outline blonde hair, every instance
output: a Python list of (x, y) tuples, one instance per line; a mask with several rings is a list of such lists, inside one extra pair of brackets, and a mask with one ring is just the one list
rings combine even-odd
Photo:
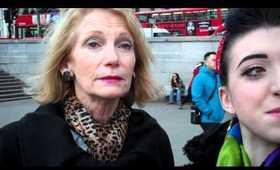
[[(35, 100), (42, 104), (53, 103), (60, 101), (64, 98), (67, 93), (73, 91), (73, 83), (63, 81), (60, 71), (61, 65), (66, 56), (70, 54), (71, 50), (74, 45), (75, 38), (74, 32), (78, 25), (87, 14), (93, 10), (85, 8), (86, 9), (68, 9), (64, 11), (59, 21), (51, 28), (47, 32), (46, 38), (47, 44), (46, 59), (44, 62), (44, 66), (39, 78), (39, 82), (35, 88), (34, 86), (35, 94)], [(104, 9), (117, 14), (121, 16), (127, 24), (128, 29), (132, 35), (135, 45), (135, 53), (136, 59), (135, 70), (135, 76), (132, 84), (133, 88), (130, 88), (129, 94), (132, 94), (132, 103), (136, 102), (140, 106), (141, 106), (148, 101), (154, 100), (161, 96), (161, 92), (157, 87), (151, 77), (149, 67), (152, 60), (152, 54), (148, 45), (140, 29), (141, 25), (140, 24), (130, 9)]]

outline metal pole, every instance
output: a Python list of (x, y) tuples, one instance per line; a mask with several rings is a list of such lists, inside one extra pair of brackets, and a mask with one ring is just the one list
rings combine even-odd
[(41, 37), (41, 33), (40, 24), (40, 14), (38, 10), (38, 8), (34, 8), (36, 9), (37, 17), (37, 23), (38, 21), (37, 28), (39, 37)]
[(8, 35), (9, 33), (8, 38), (12, 38), (12, 29), (11, 31), (12, 27), (11, 29), (12, 25), (11, 26), (12, 19), (12, 9), (11, 8), (7, 10), (9, 10), (9, 17), (8, 30)]
[(151, 24), (151, 37), (153, 37), (153, 24)]

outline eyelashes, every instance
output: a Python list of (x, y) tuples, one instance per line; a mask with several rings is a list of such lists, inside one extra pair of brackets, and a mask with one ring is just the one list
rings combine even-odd
[(101, 42), (98, 42), (97, 39), (93, 38), (88, 40), (87, 40), (86, 44), (88, 44), (86, 45), (92, 48), (102, 47), (101, 46)]
[(131, 49), (133, 46), (131, 42), (127, 40), (125, 41), (123, 41), (119, 43), (117, 47), (125, 50), (131, 50)]
[(251, 67), (244, 70), (246, 71), (243, 71), (241, 75), (243, 76), (247, 76), (245, 77), (256, 79), (261, 78), (266, 71), (266, 69), (261, 66), (253, 66)]
[[(124, 39), (126, 40), (117, 40), (115, 44), (116, 44), (115, 46), (120, 49), (126, 51), (130, 51), (134, 47), (132, 42), (130, 40)], [(102, 47), (103, 45), (104, 47), (105, 42), (101, 40), (99, 40), (96, 38), (88, 38), (90, 39), (86, 40), (86, 46), (91, 47), (89, 48), (97, 49)]]

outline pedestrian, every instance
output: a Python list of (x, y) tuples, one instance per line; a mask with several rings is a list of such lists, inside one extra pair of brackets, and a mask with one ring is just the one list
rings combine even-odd
[(168, 136), (156, 120), (143, 110), (132, 108), (134, 102), (140, 106), (146, 102), (157, 97), (158, 91), (151, 78), (149, 67), (151, 59), (151, 53), (147, 47), (147, 43), (141, 33), (140, 24), (129, 9), (93, 9), (89, 8), (77, 9), (67, 9), (61, 19), (49, 34), (48, 52), (44, 63), (45, 69), (40, 76), (41, 80), (35, 92), (36, 99), (41, 104), (37, 110), (26, 115), (18, 121), (9, 124), (0, 129), (0, 167), (11, 166), (75, 166), (98, 167), (143, 167), (162, 168), (174, 166), (173, 156)]
[[(222, 86), (219, 91), (220, 98), (224, 109), (229, 113), (233, 115), (233, 119), (224, 123), (218, 128), (207, 134), (205, 133), (185, 146), (185, 152), (191, 159), (195, 160), (193, 165), (214, 166), (260, 166), (265, 167), (280, 166), (280, 119), (279, 115), (280, 111), (280, 50), (279, 46), (280, 42), (280, 9), (274, 8), (249, 8), (231, 9), (225, 24), (226, 33), (220, 44), (222, 49), (220, 62)], [(194, 147), (196, 141), (200, 141)]]
[(180, 107), (178, 108), (182, 108), (182, 95), (183, 95), (185, 90), (185, 86), (183, 82), (178, 73), (173, 73), (170, 81), (171, 88), (169, 98), (169, 104), (171, 104), (175, 103), (174, 100), (175, 97), (176, 101), (176, 105), (177, 103)]
[(214, 52), (207, 52), (204, 56), (204, 64), (200, 67), (199, 72), (195, 77), (193, 80), (191, 88), (192, 100), (197, 107), (200, 111), (201, 115), (200, 120), (200, 125), (204, 131), (207, 131), (218, 126), (220, 126), (219, 125), (223, 119), (224, 115), (224, 111), (221, 104), (219, 99), (218, 90), (221, 85), (220, 79), (219, 75), (215, 72), (216, 66), (215, 62), (216, 58), (216, 53)]

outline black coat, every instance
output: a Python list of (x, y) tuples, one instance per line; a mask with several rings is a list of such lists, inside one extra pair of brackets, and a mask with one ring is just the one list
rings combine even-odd
[(91, 156), (76, 145), (69, 128), (66, 122), (64, 121), (62, 105), (57, 103), (58, 104), (49, 104), (44, 106), (40, 106), (34, 113), (28, 113), (18, 121), (9, 124), (0, 129), (0, 167), (7, 166), (77, 166), (100, 167), (126, 167), (130, 166), (158, 168), (169, 167), (174, 167), (174, 161), (170, 143), (170, 142), (166, 133), (160, 126), (155, 119), (142, 110), (136, 109), (132, 109), (132, 113), (129, 119), (127, 135), (118, 160), (110, 162), (94, 160), (92, 160)]

